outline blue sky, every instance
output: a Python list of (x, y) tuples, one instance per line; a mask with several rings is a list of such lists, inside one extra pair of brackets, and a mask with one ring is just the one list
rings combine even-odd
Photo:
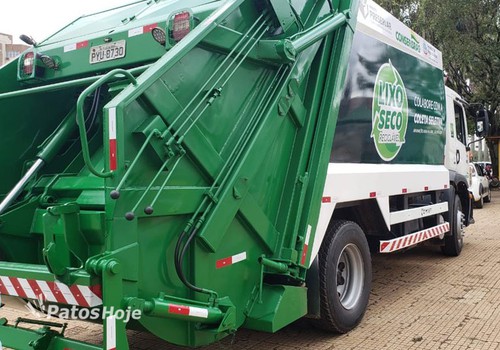
[(0, 33), (13, 34), (15, 43), (22, 43), (18, 38), (20, 34), (26, 34), (31, 36), (37, 41), (41, 41), (75, 19), (84, 14), (88, 14), (130, 3), (137, 1), (131, 0), (47, 0), (42, 1), (38, 0), (34, 0), (10, 1), (2, 1), (0, 13)]

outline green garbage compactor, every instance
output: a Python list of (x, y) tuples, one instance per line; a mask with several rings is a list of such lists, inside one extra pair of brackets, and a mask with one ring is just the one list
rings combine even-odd
[[(80, 18), (43, 41), (34, 45), (0, 70), (0, 294), (27, 300), (40, 317), (10, 321), (0, 319), (0, 342), (13, 349), (129, 349), (126, 329), (143, 329), (173, 344), (195, 347), (209, 344), (235, 332), (240, 327), (273, 332), (309, 313), (321, 317), (319, 301), (307, 297), (306, 274), (312, 263), (310, 246), (314, 239), (339, 105), (338, 93), (343, 86), (357, 12), (357, 1), (217, 0), (147, 0)], [(64, 337), (63, 320), (43, 315), (72, 315), (103, 324), (103, 346), (92, 345)], [(357, 319), (347, 326), (325, 318), (331, 329), (346, 331), (359, 322), (366, 304)], [(28, 323), (38, 325), (34, 330), (23, 326)]]

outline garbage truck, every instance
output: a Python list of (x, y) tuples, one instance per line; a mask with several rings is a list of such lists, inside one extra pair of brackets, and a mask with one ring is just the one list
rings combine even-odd
[[(444, 91), (442, 53), (370, 0), (298, 0), (145, 0), (79, 18), (42, 42), (22, 36), (32, 46), (16, 60), (0, 68), (0, 292), (3, 303), (18, 297), (39, 317), (0, 320), (0, 344), (15, 349), (60, 350), (130, 349), (126, 329), (145, 330), (170, 343), (197, 348), (217, 341), (243, 328), (273, 332), (306, 315), (322, 329), (344, 333), (359, 325), (367, 307), (371, 285), (371, 253), (401, 252), (424, 242), (433, 243), (449, 256), (459, 256), (463, 245), (463, 230), (471, 220), (466, 176), (460, 169), (466, 160), (464, 103), (458, 96)], [(74, 317), (103, 324), (102, 346), (64, 337), (65, 319)]]

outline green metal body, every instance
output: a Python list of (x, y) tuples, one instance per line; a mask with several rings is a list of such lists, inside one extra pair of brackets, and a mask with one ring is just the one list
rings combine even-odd
[[(104, 348), (129, 349), (125, 329), (140, 327), (172, 343), (189, 346), (207, 345), (244, 327), (273, 332), (307, 314), (307, 290), (304, 283), (310, 257), (304, 245), (308, 225), (315, 231), (335, 127), (357, 12), (357, 1), (290, 1), (283, 0), (171, 1), (140, 1), (118, 9), (81, 18), (29, 51), (36, 53), (34, 74), (23, 76), (24, 56), (0, 69), (0, 164), (5, 170), (0, 175), (0, 200), (4, 199), (37, 157), (46, 161), (35, 177), (22, 186), (22, 192), (0, 217), (0, 276), (5, 277), (102, 288), (102, 308), (139, 310), (141, 318), (127, 323), (104, 316)], [(20, 349), (101, 349), (68, 339), (46, 324), (37, 333), (1, 322), (0, 339), (3, 345)], [(126, 57), (97, 63), (89, 63), (91, 53), (98, 45), (125, 40)], [(188, 9), (191, 14), (191, 32), (177, 44), (171, 41), (174, 15)], [(155, 41), (150, 32), (153, 27), (163, 28), (169, 38), (164, 46)], [(42, 54), (52, 57), (58, 65), (56, 70), (44, 66), (40, 58)]]

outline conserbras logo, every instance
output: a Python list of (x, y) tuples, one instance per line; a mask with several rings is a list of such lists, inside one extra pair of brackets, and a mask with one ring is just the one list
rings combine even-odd
[(46, 319), (56, 318), (68, 320), (91, 320), (93, 321), (101, 319), (103, 320), (112, 316), (117, 320), (127, 322), (131, 320), (139, 320), (143, 314), (140, 309), (124, 309), (111, 307), (93, 308), (84, 308), (73, 305), (60, 306), (55, 304), (47, 304), (41, 294), (36, 300), (28, 301), (25, 306), (28, 311), (34, 316), (38, 318), (48, 318)]
[(360, 11), (365, 18), (367, 18), (369, 14), (369, 6), (367, 0), (361, 0), (359, 7)]
[(382, 65), (379, 70), (375, 82), (372, 107), (372, 130), (371, 137), (373, 138), (375, 147), (380, 157), (385, 161), (391, 161), (396, 157), (405, 141), (406, 134), (408, 123), (408, 102), (406, 90), (402, 79), (399, 73), (390, 61)]
[(417, 37), (415, 33), (411, 32), (409, 37), (399, 32), (396, 32), (396, 40), (400, 42), (404, 45), (419, 53), (421, 52), (421, 47), (420, 42)]
[(365, 18), (365, 20), (369, 19), (373, 23), (381, 28), (385, 31), (392, 32), (392, 24), (390, 20), (384, 16), (383, 11), (379, 11), (376, 6), (378, 6), (372, 2), (369, 3), (368, 0), (361, 0), (359, 7), (360, 14)]

